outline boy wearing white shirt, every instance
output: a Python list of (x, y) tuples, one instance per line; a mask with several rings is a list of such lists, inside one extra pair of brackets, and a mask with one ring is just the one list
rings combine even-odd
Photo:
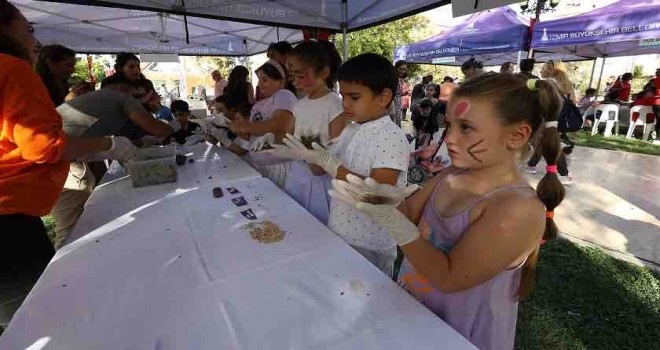
[[(318, 165), (334, 178), (344, 180), (349, 173), (363, 178), (371, 177), (380, 183), (405, 187), (409, 158), (408, 143), (403, 131), (393, 123), (387, 114), (398, 84), (396, 73), (391, 63), (381, 55), (367, 53), (357, 56), (349, 60), (339, 69), (338, 78), (343, 101), (344, 115), (350, 120), (354, 122), (346, 127), (340, 136), (339, 141), (328, 150), (317, 144), (313, 145), (313, 150), (308, 149), (294, 136), (288, 135), (284, 141), (286, 145), (277, 148), (292, 157), (305, 160), (309, 163)], [(332, 198), (328, 227), (385, 273), (391, 276), (396, 255), (396, 244), (385, 229), (379, 226), (371, 219), (354, 208)]]

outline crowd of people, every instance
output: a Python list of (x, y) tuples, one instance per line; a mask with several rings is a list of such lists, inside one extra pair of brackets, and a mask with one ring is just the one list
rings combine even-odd
[[(256, 91), (248, 79), (249, 69), (236, 65), (225, 80), (220, 71), (213, 71), (214, 95), (208, 106), (222, 127), (209, 126), (203, 139), (239, 155), (283, 190), (342, 239), (480, 349), (513, 349), (518, 303), (531, 289), (541, 241), (555, 238), (554, 210), (564, 198), (563, 183), (569, 175), (565, 156), (573, 145), (561, 146), (558, 119), (565, 101), (577, 99), (561, 63), (549, 61), (541, 70), (542, 79), (531, 74), (534, 61), (521, 61), (519, 74), (514, 74), (514, 63), (502, 64), (501, 73), (485, 73), (481, 62), (473, 58), (463, 63), (461, 84), (446, 76), (439, 85), (429, 75), (411, 89), (406, 82), (408, 64), (368, 52), (343, 62), (331, 42), (311, 40), (294, 46), (286, 42), (273, 43), (268, 50), (268, 61), (255, 70), (258, 80)], [(197, 123), (191, 123), (188, 102), (175, 99), (165, 111), (153, 84), (140, 72), (140, 58), (127, 52), (116, 55), (115, 73), (102, 81), (97, 92), (90, 83), (69, 87), (66, 79), (72, 74), (76, 53), (62, 46), (37, 47), (33, 27), (13, 5), (0, 0), (0, 122), (0, 231), (7, 233), (0, 250), (0, 286), (19, 285), (25, 291), (33, 284), (82, 213), (84, 204), (106, 170), (102, 160), (128, 161), (134, 158), (139, 146), (170, 141), (185, 143), (202, 132)], [(423, 188), (407, 184), (411, 141), (416, 149), (430, 146), (439, 132), (451, 159), (451, 167), (440, 164)], [(527, 169), (534, 169), (541, 157), (546, 161), (545, 175), (534, 190), (519, 172), (518, 159), (524, 159), (534, 145)], [(56, 239), (51, 242), (39, 217), (50, 213), (56, 221)], [(401, 128), (401, 120), (410, 110), (415, 131), (411, 140)], [(398, 246), (405, 258), (398, 276), (393, 275)], [(261, 161), (264, 151), (275, 153), (281, 162)], [(613, 86), (614, 91), (625, 90), (627, 77), (622, 77), (620, 86)], [(660, 71), (653, 83), (660, 87)]]

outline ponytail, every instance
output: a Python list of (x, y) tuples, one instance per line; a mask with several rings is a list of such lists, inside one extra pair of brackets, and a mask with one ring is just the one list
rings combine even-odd
[[(545, 217), (545, 228), (543, 236), (543, 241), (553, 240), (557, 237), (558, 229), (554, 221), (554, 209), (565, 199), (565, 190), (557, 175), (557, 163), (561, 151), (557, 127), (560, 108), (556, 87), (549, 81), (530, 79), (528, 83), (528, 88), (533, 89), (537, 96), (540, 116), (543, 122), (537, 131), (542, 133), (537, 147), (546, 162), (546, 173), (537, 185), (536, 192), (546, 209)], [(535, 276), (535, 270), (538, 259), (540, 244), (528, 257), (521, 271), (521, 280), (518, 292), (518, 298), (522, 299), (529, 295), (532, 289)]]

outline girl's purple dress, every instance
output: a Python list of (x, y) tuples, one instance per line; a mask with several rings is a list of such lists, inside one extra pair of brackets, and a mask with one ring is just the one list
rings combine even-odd
[[(468, 290), (450, 294), (443, 293), (431, 286), (421, 274), (417, 273), (406, 259), (402, 265), (399, 277), (399, 283), (428, 308), (480, 349), (484, 350), (513, 349), (517, 317), (518, 303), (516, 296), (520, 282), (522, 264), (515, 268), (503, 271), (489, 280)], [(446, 180), (439, 182), (425, 207), (419, 225), (422, 236), (437, 248), (448, 253), (468, 228), (470, 211), (478, 203), (501, 191), (524, 188), (532, 189), (526, 184), (511, 185), (494, 190), (472, 202), (464, 211), (449, 217), (440, 216), (434, 206), (439, 191)]]

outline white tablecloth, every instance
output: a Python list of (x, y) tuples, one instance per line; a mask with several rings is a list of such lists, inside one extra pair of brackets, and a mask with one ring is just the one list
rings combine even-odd
[[(426, 309), (327, 229), (268, 180), (260, 178), (234, 163), (236, 171), (249, 176), (241, 180), (223, 182), (231, 174), (220, 164), (241, 160), (222, 153), (216, 166), (201, 161), (182, 167), (179, 183), (135, 189), (124, 179), (105, 184), (95, 192), (75, 231), (89, 233), (59, 251), (0, 339), (0, 349), (158, 349), (475, 349), (465, 339)], [(273, 244), (262, 244), (253, 240), (242, 226), (249, 221), (238, 212), (250, 207), (261, 220), (276, 221), (286, 233), (284, 241)], [(242, 195), (249, 203), (237, 208), (229, 199)], [(213, 198), (211, 189), (222, 185), (224, 198)], [(231, 185), (242, 193), (234, 196), (226, 190)]]

